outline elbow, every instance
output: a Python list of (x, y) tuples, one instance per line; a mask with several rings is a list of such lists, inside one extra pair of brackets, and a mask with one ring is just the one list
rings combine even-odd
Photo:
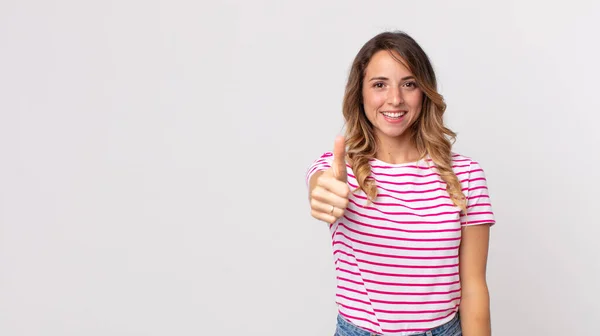
[(461, 296), (463, 300), (475, 297), (475, 298), (480, 297), (489, 297), (489, 290), (487, 284), (485, 280), (480, 280), (478, 281), (474, 281), (467, 284), (463, 284), (461, 291)]

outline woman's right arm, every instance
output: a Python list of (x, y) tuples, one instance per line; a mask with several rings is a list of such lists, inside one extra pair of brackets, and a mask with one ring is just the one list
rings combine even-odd
[(309, 201), (310, 199), (313, 191), (317, 186), (317, 182), (319, 177), (323, 175), (325, 171), (323, 170), (315, 172), (310, 178), (309, 183), (309, 189), (308, 187), (309, 193)]
[(345, 159), (345, 142), (343, 137), (339, 137), (335, 140), (333, 161), (330, 168), (313, 173), (309, 181), (309, 198), (311, 209), (311, 215), (317, 219), (332, 224), (343, 215), (348, 204), (348, 198), (350, 193), (350, 189), (347, 183), (347, 169)]

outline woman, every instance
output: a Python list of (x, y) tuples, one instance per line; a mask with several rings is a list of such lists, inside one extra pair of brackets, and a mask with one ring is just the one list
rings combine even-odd
[(374, 37), (363, 46), (352, 63), (343, 103), (343, 113), (346, 123), (346, 136), (337, 138), (332, 152), (326, 152), (310, 166), (306, 177), (308, 185), (312, 217), (330, 224), (337, 279), (336, 300), (339, 312), (336, 332), (338, 336), (388, 335), (491, 336), (489, 298), (486, 280), (486, 268), (490, 226), (495, 223), (484, 173), (477, 161), (451, 151), (456, 134), (443, 125), (444, 99), (436, 90), (436, 77), (428, 57), (414, 39), (402, 32), (385, 32)]

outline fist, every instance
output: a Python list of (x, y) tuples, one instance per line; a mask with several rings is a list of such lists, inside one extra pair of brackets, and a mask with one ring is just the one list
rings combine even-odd
[(315, 218), (330, 224), (335, 223), (344, 214), (349, 202), (350, 189), (347, 183), (347, 173), (345, 157), (345, 141), (344, 137), (340, 136), (336, 138), (333, 151), (334, 155), (333, 159), (332, 166), (321, 174), (315, 177), (316, 181), (310, 193), (310, 197), (311, 215)]

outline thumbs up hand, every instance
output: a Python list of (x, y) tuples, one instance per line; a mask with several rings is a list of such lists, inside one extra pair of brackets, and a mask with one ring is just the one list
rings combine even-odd
[(311, 215), (315, 218), (331, 224), (335, 223), (344, 213), (349, 203), (348, 199), (350, 194), (350, 189), (347, 183), (347, 170), (345, 158), (346, 154), (344, 137), (338, 136), (335, 141), (333, 153), (334, 155), (331, 167), (320, 174), (314, 176), (315, 182), (311, 183), (310, 201), (311, 211)]
[(347, 181), (347, 171), (345, 158), (346, 154), (345, 147), (345, 141), (344, 137), (340, 136), (335, 139), (333, 154), (334, 156), (332, 166), (333, 173), (333, 177), (339, 181), (346, 183)]

